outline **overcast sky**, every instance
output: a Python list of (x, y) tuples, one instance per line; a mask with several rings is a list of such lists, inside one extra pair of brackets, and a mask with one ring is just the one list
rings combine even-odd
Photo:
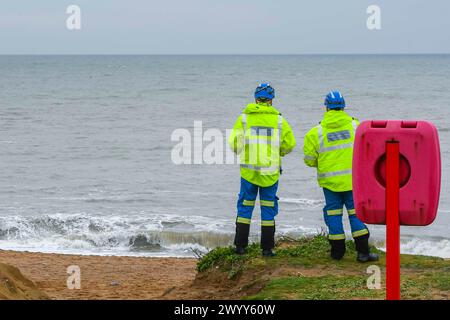
[[(0, 10), (0, 54), (225, 54), (291, 54), (328, 53), (450, 53), (450, 0), (316, 0), (312, 1), (288, 0), (92, 0), (1, 0)], [(66, 27), (66, 8), (72, 4), (77, 4), (81, 9), (82, 30), (70, 32)], [(366, 26), (367, 7), (373, 4), (381, 7), (381, 30), (369, 31)]]

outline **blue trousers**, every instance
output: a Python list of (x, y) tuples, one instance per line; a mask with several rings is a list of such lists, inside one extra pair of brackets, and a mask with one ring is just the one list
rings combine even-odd
[(237, 222), (239, 223), (250, 224), (257, 196), (259, 191), (261, 210), (261, 226), (275, 226), (275, 217), (278, 213), (278, 198), (276, 194), (278, 187), (278, 182), (271, 186), (267, 187), (260, 187), (242, 178), (241, 181), (240, 191), (237, 203)]
[(356, 215), (355, 210), (352, 191), (340, 192), (334, 192), (328, 189), (323, 188), (326, 204), (323, 210), (324, 218), (326, 224), (329, 230), (329, 240), (345, 240), (345, 233), (342, 220), (343, 214), (343, 208), (345, 204), (347, 210), (353, 238), (355, 238), (369, 234), (369, 232), (365, 224), (360, 221)]

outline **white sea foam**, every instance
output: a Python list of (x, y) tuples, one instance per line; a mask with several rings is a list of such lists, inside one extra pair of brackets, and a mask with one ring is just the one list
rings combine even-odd
[(27, 217), (19, 216), (0, 217), (0, 249), (81, 254), (136, 255), (152, 256), (165, 255), (192, 255), (193, 251), (189, 248), (194, 248), (198, 251), (204, 252), (213, 247), (231, 244), (232, 237), (232, 226), (226, 226), (226, 221), (196, 216), (154, 215), (143, 217), (91, 217), (83, 214), (69, 215), (56, 214), (51, 215)]
[[(429, 256), (434, 256), (444, 258), (450, 258), (450, 240), (448, 239), (433, 240), (418, 238), (413, 238), (413, 239), (402, 241), (400, 246), (400, 250), (402, 254), (409, 254)], [(386, 251), (385, 243), (381, 243), (383, 244), (376, 245), (381, 251)]]
[[(450, 258), (450, 240), (446, 239), (437, 240), (435, 241), (417, 238), (412, 239), (401, 243), (401, 253), (406, 254), (410, 254), (430, 256), (435, 256), (443, 258)], [(385, 247), (383, 247), (382, 250), (385, 250)]]
[[(232, 245), (234, 234), (234, 221), (227, 219), (216, 219), (198, 216), (158, 215), (144, 215), (124, 217), (120, 216), (105, 217), (101, 216), (94, 217), (84, 214), (68, 215), (58, 214), (39, 216), (14, 216), (0, 217), (0, 248), (12, 250), (80, 254), (111, 255), (172, 256), (192, 256), (196, 252), (204, 253), (214, 247)], [(302, 235), (311, 235), (317, 233), (317, 229), (300, 226), (287, 226), (283, 225), (277, 229), (277, 234), (295, 237)], [(253, 226), (250, 238), (254, 241), (258, 241), (259, 233), (259, 228)], [(259, 225), (259, 221), (255, 221), (254, 226)]]
[[(54, 253), (61, 253), (91, 255), (142, 256), (194, 256), (198, 254), (203, 254), (218, 246), (227, 246), (232, 244), (234, 235), (234, 221), (227, 219), (217, 219), (199, 216), (160, 215), (116, 216), (107, 217), (103, 216), (94, 217), (83, 214), (70, 215), (58, 214), (39, 216), (14, 216), (0, 217), (0, 249)], [(450, 239), (418, 238), (403, 240), (401, 247), (402, 253), (436, 256), (450, 259)], [(316, 228), (296, 225), (284, 224), (277, 227), (277, 235), (295, 238), (302, 236), (311, 236), (320, 232), (320, 225)], [(259, 234), (258, 221), (254, 221), (250, 235), (251, 241), (259, 241)]]

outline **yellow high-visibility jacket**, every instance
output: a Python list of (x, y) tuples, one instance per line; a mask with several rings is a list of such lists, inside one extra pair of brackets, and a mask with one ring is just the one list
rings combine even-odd
[(337, 192), (349, 191), (352, 190), (352, 169), (353, 147), (356, 129), (359, 124), (358, 120), (351, 117), (343, 111), (330, 110), (326, 112), (320, 124), (311, 129), (306, 135), (304, 139), (304, 162), (308, 166), (317, 168), (317, 172), (318, 182), (321, 187)]
[(269, 105), (252, 103), (247, 106), (238, 118), (230, 135), (229, 140), (229, 144), (232, 150), (240, 156), (240, 169), (241, 175), (245, 180), (262, 187), (267, 187), (276, 183), (279, 179), (281, 164), (281, 158), (292, 151), (296, 145), (296, 141), (291, 128), (287, 121), (283, 118), (278, 110)]

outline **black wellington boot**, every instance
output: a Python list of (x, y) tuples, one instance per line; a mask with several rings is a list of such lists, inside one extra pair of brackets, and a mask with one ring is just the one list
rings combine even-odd
[(234, 243), (236, 247), (235, 252), (240, 255), (241, 255), (245, 254), (245, 250), (248, 245), (248, 240), (250, 228), (250, 224), (245, 224), (236, 222), (236, 232), (235, 236)]
[(274, 249), (275, 245), (275, 226), (262, 226), (261, 229), (261, 243), (262, 255), (265, 257), (272, 257), (276, 255), (274, 254), (272, 250)]
[(344, 257), (346, 250), (345, 238), (341, 240), (329, 240), (329, 242), (331, 246), (331, 257), (336, 260), (340, 260)]
[(380, 257), (376, 254), (370, 253), (369, 242), (368, 243), (369, 238), (369, 234), (354, 238), (356, 250), (357, 250), (357, 261), (365, 263), (365, 262), (378, 261)]

